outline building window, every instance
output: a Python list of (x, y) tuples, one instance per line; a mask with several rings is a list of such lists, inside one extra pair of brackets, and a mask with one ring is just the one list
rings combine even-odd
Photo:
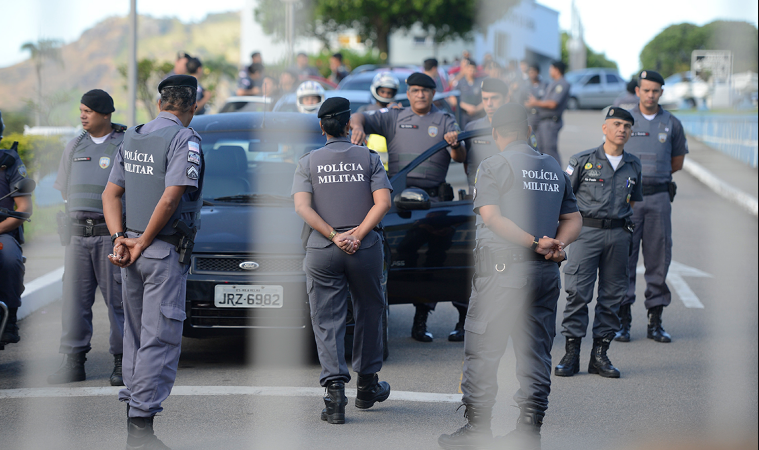
[(414, 36), (413, 39), (413, 44), (416, 46), (427, 46), (431, 44), (431, 39), (427, 39), (429, 38), (425, 36)]
[(494, 34), (494, 53), (496, 57), (502, 60), (506, 60), (508, 56), (509, 35), (505, 33), (496, 31)]

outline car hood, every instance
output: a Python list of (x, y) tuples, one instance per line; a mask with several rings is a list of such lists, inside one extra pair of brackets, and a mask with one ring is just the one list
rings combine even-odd
[(301, 239), (304, 222), (294, 211), (292, 204), (278, 205), (253, 205), (249, 204), (233, 205), (217, 205), (211, 206), (204, 206), (201, 211), (201, 226), (196, 237), (193, 253), (234, 254), (266, 253), (271, 254), (305, 254)]

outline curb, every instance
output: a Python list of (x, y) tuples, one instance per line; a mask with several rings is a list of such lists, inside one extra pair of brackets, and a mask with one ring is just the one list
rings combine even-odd
[(25, 290), (21, 297), (22, 304), (17, 313), (18, 320), (20, 320), (28, 316), (37, 310), (61, 298), (62, 294), (62, 278), (65, 267), (61, 267), (55, 270), (33, 280), (25, 285)]
[(727, 183), (716, 176), (699, 164), (686, 158), (682, 169), (700, 181), (719, 195), (728, 200), (736, 204), (751, 214), (756, 217), (759, 212), (759, 206), (756, 198)]

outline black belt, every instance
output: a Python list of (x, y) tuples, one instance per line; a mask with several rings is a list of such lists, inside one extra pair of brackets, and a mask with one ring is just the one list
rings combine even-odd
[(583, 217), (583, 226), (605, 229), (621, 228), (626, 225), (626, 219), (599, 219)]
[(642, 195), (646, 196), (656, 194), (656, 193), (667, 192), (669, 191), (669, 183), (665, 183), (661, 184), (646, 184), (642, 185)]
[(425, 191), (429, 196), (433, 197), (437, 197), (440, 196), (440, 185), (436, 186), (427, 188), (423, 187), (414, 187)]
[(557, 116), (553, 115), (555, 116), (542, 117), (538, 120), (540, 121), (551, 120), (554, 122), (558, 122), (560, 120), (560, 116)]
[[(176, 247), (178, 246), (183, 236), (179, 233), (168, 235), (158, 235), (154, 238), (166, 242), (175, 246)], [(129, 228), (127, 228), (128, 231), (141, 234), (145, 231), (140, 231)]]
[(95, 236), (109, 236), (110, 234), (104, 219), (71, 219), (72, 224), (70, 230), (72, 236), (90, 237)]
[(517, 262), (534, 261), (546, 261), (545, 256), (537, 253), (531, 249), (521, 248), (512, 248), (493, 251), (493, 261), (496, 265), (505, 264), (509, 264)]

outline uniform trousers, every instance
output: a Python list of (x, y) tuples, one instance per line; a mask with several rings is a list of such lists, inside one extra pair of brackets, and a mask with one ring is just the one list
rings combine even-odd
[(646, 286), (645, 295), (645, 306), (647, 310), (657, 306), (668, 306), (671, 302), (671, 293), (666, 283), (666, 279), (672, 258), (672, 245), (671, 204), (668, 192), (661, 192), (651, 195), (644, 196), (644, 200), (634, 204), (632, 218), (635, 224), (635, 230), (633, 234), (632, 253), (629, 262), (629, 284), (627, 294), (623, 304), (627, 305), (635, 303), (636, 271), (640, 248), (642, 248), (644, 261)]
[[(119, 400), (130, 402), (129, 417), (150, 417), (163, 410), (161, 404), (169, 395), (174, 384), (180, 355), (183, 324), (185, 319), (186, 283), (189, 266), (180, 264), (178, 254), (173, 245), (156, 239), (133, 264), (121, 270), (125, 318), (124, 329), (123, 379), (126, 387), (119, 392)], [(134, 233), (129, 233), (129, 237), (135, 237)]]
[(535, 133), (537, 141), (537, 148), (540, 152), (554, 157), (561, 167), (561, 159), (558, 152), (558, 137), (560, 129), (564, 126), (562, 119), (556, 122), (551, 119), (540, 120), (537, 126), (537, 130)]
[(619, 308), (627, 293), (629, 252), (631, 244), (631, 234), (626, 228), (603, 229), (584, 226), (577, 240), (571, 244), (567, 251), (568, 261), (564, 270), (567, 299), (562, 325), (563, 329), (562, 334), (568, 337), (581, 338), (585, 336), (589, 320), (588, 305), (592, 300), (596, 278), (598, 273), (598, 297), (596, 302), (593, 334), (594, 338), (613, 338), (620, 327), (620, 321), (618, 316)]
[(9, 233), (0, 234), (0, 245), (2, 245), (2, 249), (0, 249), (0, 301), (4, 302), (8, 308), (17, 308), (21, 306), (21, 295), (24, 290), (23, 280), (25, 272), (25, 267), (23, 263), (23, 256), (21, 247), (17, 240)]
[(87, 352), (91, 349), (90, 342), (93, 333), (92, 312), (97, 287), (99, 286), (107, 307), (110, 325), (109, 350), (111, 354), (123, 354), (124, 311), (122, 305), (122, 286), (120, 269), (109, 261), (107, 256), (113, 249), (109, 236), (72, 236), (65, 252), (65, 269), (63, 280), (62, 332), (59, 353), (69, 354)]
[(320, 384), (325, 387), (330, 381), (342, 381), (347, 382), (351, 379), (345, 359), (345, 339), (348, 293), (352, 302), (355, 325), (352, 358), (353, 370), (359, 374), (373, 374), (381, 370), (383, 359), (382, 316), (385, 312), (385, 304), (382, 287), (382, 270), (383, 266), (382, 243), (378, 234), (374, 242), (367, 236), (364, 240), (369, 246), (362, 246), (351, 256), (332, 243), (323, 248), (307, 248), (304, 266), (307, 274), (307, 288), (312, 324), (321, 365)]
[(513, 397), (520, 407), (527, 406), (543, 411), (547, 409), (551, 383), (551, 350), (555, 334), (557, 303), (560, 291), (560, 276), (557, 264), (549, 261), (530, 261), (511, 264), (504, 272), (482, 277), (475, 275), (465, 326), (465, 357), (462, 382), (463, 403), (475, 407), (491, 408), (495, 403), (498, 390), (497, 373), (500, 360), (505, 352), (509, 336), (512, 340), (516, 358), (516, 370), (520, 388)]

